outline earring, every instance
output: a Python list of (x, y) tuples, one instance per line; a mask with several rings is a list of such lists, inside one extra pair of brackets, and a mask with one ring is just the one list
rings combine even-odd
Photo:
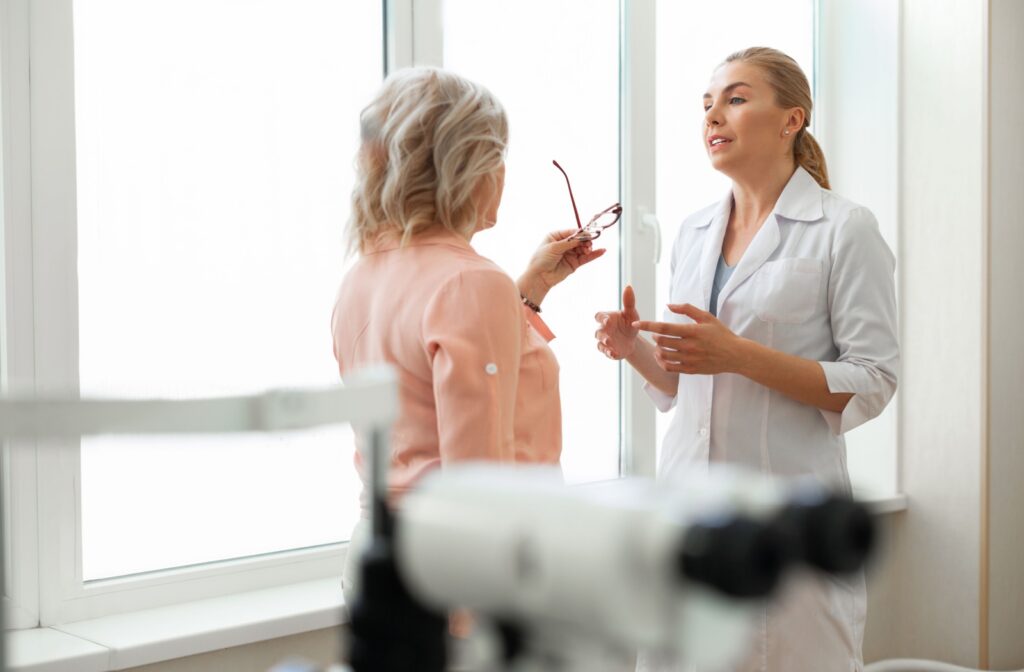
[(790, 130), (788, 129), (787, 128), (784, 132), (785, 135), (790, 135)]

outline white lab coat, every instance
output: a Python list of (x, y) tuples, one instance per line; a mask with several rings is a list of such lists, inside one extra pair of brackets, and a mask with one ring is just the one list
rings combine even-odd
[[(872, 212), (820, 187), (804, 169), (798, 168), (719, 295), (718, 317), (732, 332), (774, 349), (820, 362), (831, 392), (855, 394), (841, 415), (800, 403), (737, 374), (680, 375), (675, 398), (647, 385), (648, 393), (662, 412), (676, 407), (662, 450), (658, 476), (665, 479), (716, 463), (734, 463), (780, 476), (807, 475), (843, 492), (850, 492), (843, 433), (877, 416), (895, 393), (899, 360), (893, 255), (883, 240)], [(862, 574), (845, 580), (793, 577), (761, 617), (748, 660), (736, 670), (766, 672), (848, 672), (861, 670), (866, 597)], [(733, 201), (730, 193), (723, 201), (695, 213), (683, 222), (673, 248), (670, 302), (708, 309), (714, 275)], [(687, 323), (690, 319), (667, 311), (665, 320)]]

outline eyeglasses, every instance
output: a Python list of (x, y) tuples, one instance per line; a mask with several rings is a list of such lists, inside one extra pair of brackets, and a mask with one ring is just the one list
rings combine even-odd
[(556, 161), (552, 160), (553, 165), (561, 171), (566, 181), (579, 231), (571, 236), (570, 239), (578, 239), (588, 241), (598, 238), (604, 230), (616, 224), (620, 219), (622, 211), (622, 205), (616, 203), (593, 216), (585, 227), (581, 225), (581, 221), (578, 212), (568, 176), (563, 168)]

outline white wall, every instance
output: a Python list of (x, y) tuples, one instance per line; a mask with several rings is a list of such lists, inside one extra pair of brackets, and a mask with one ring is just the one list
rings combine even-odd
[(972, 666), (978, 663), (980, 609), (982, 402), (983, 235), (984, 5), (974, 0), (903, 0), (900, 21), (899, 113), (890, 120), (898, 130), (900, 247), (899, 266), (903, 364), (900, 385), (900, 489), (909, 496), (910, 510), (891, 519), (886, 553), (869, 582), (869, 613), (865, 647), (867, 660), (898, 656), (934, 658)]
[(903, 350), (901, 406), (901, 486), (910, 498), (910, 509), (895, 530), (892, 552), (898, 578), (884, 608), (892, 616), (891, 631), (901, 655), (932, 658), (973, 666), (979, 662), (979, 634), (982, 425), (983, 241), (984, 44), (983, 3), (973, 0), (904, 0), (901, 30), (900, 150)]
[(903, 0), (900, 24), (900, 275), (904, 357), (900, 394), (900, 487), (910, 498), (909, 510), (889, 521), (887, 553), (869, 581), (869, 612), (865, 658), (922, 657), (966, 665), (1017, 669), (1024, 666), (1024, 531), (1019, 521), (1024, 502), (1020, 483), (1024, 475), (1024, 416), (1019, 382), (1024, 378), (1024, 299), (1024, 271), (1019, 258), (1024, 250), (1024, 131), (1019, 110), (1024, 103), (1024, 4), (1016, 0)]
[(1024, 377), (1024, 274), (1024, 124), (1024, 3), (1019, 0), (990, 0), (990, 132), (989, 145), (990, 207), (988, 347), (988, 414), (989, 598), (989, 661), (993, 669), (1016, 669), (1024, 667), (1024, 525), (1021, 520), (1024, 509), (1024, 417), (1020, 388)]

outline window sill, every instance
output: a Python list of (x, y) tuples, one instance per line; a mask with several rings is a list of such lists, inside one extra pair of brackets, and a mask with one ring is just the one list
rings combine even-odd
[(129, 668), (339, 625), (343, 619), (343, 599), (339, 579), (335, 577), (274, 588), (45, 628), (8, 632), (8, 667), (16, 672), (104, 672)]
[(854, 489), (854, 499), (859, 502), (866, 505), (873, 514), (878, 515), (899, 512), (908, 509), (908, 499), (905, 494), (897, 493), (880, 493), (864, 490)]

